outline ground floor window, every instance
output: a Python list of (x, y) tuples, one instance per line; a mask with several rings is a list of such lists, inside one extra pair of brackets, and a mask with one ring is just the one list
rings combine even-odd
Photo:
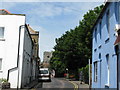
[(110, 74), (109, 63), (109, 54), (106, 55), (107, 68), (107, 84), (109, 84), (109, 78)]
[(2, 70), (2, 58), (0, 58), (0, 70)]
[(94, 82), (97, 82), (98, 72), (98, 65), (97, 64), (99, 63), (95, 62), (94, 63)]

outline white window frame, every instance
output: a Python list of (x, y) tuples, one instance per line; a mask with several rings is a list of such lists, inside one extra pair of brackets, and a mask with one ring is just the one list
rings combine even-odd
[(0, 26), (0, 28), (3, 28), (3, 37), (0, 36), (0, 40), (4, 40), (5, 36), (5, 27), (4, 26)]
[(106, 15), (106, 24), (108, 35), (109, 38), (110, 36), (110, 10), (107, 10)]
[(97, 26), (95, 29), (95, 42), (97, 42)]
[(102, 37), (102, 19), (99, 24), (99, 30), (100, 40)]
[(110, 76), (110, 72), (109, 61), (109, 54), (106, 55), (107, 68), (107, 85), (109, 85)]
[(97, 82), (98, 76), (98, 62), (96, 62), (98, 61), (94, 62), (94, 82)]

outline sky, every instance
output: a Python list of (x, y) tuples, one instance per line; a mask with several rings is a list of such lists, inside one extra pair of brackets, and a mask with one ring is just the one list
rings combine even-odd
[(65, 2), (61, 0), (56, 0), (58, 1), (52, 0), (51, 2), (47, 1), (46, 2), (38, 1), (33, 0), (35, 1), (30, 0), (25, 2), (26, 1), (21, 1), (17, 0), (17, 2), (13, 0), (9, 1), (5, 0), (1, 0), (3, 1), (0, 1), (0, 9), (5, 9), (12, 13), (17, 14), (26, 14), (26, 24), (28, 24), (35, 30), (39, 31), (40, 34), (39, 39), (39, 54), (42, 61), (43, 59), (43, 52), (46, 51), (51, 51), (55, 50), (52, 48), (56, 45), (55, 40), (57, 38), (61, 37), (65, 32), (71, 30), (69, 29), (74, 29), (75, 27), (79, 25), (79, 21), (83, 19), (83, 16), (88, 10), (93, 9), (97, 6), (98, 6), (104, 3), (102, 2), (89, 2), (84, 0), (84, 2), (82, 1), (72, 0), (68, 1), (68, 0)]

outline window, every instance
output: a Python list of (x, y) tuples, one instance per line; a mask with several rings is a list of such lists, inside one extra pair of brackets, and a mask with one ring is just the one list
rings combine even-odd
[(99, 60), (101, 60), (101, 53), (99, 53)]
[(109, 36), (110, 30), (110, 14), (109, 9), (106, 14), (106, 23), (108, 34)]
[[(118, 12), (118, 17), (119, 23), (120, 25), (120, 5), (119, 4)], [(119, 3), (120, 3), (119, 1), (118, 5)]]
[(101, 27), (101, 21), (99, 25), (99, 30), (100, 38), (101, 40), (101, 30), (102, 32)]
[(4, 27), (0, 27), (0, 38), (4, 38)]
[(2, 70), (2, 59), (0, 57), (0, 70)]
[(95, 40), (97, 43), (97, 28), (95, 28)]
[(97, 70), (98, 70), (97, 66), (97, 62), (94, 62), (94, 82), (97, 82), (97, 77), (98, 75)]
[(109, 86), (109, 77), (110, 73), (109, 64), (109, 54), (106, 55), (107, 68), (107, 83)]
[(47, 56), (48, 59), (50, 56)]

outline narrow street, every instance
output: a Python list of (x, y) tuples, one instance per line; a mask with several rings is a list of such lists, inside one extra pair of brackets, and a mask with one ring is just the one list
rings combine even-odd
[(48, 89), (55, 88), (75, 88), (75, 85), (63, 78), (52, 78), (51, 82), (47, 82), (46, 80), (46, 82), (42, 82), (41, 84), (41, 82), (36, 85), (33, 89), (48, 88), (46, 89), (50, 88)]

